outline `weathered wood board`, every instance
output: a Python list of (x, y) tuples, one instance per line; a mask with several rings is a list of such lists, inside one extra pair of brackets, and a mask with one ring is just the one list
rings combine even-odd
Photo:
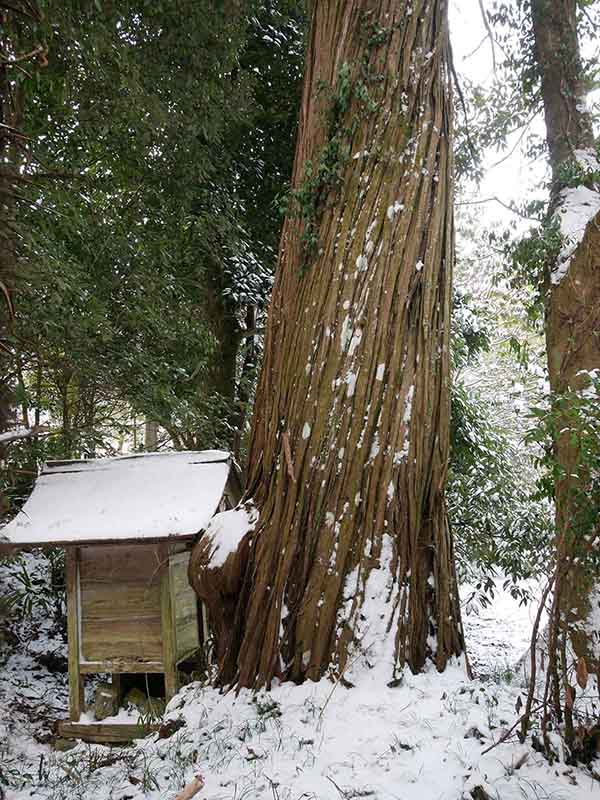
[(81, 547), (80, 561), (82, 577), (87, 577), (91, 580), (114, 583), (120, 580), (141, 580), (147, 583), (162, 567), (160, 546), (156, 545), (126, 544), (94, 545)]
[(82, 609), (87, 619), (121, 618), (128, 619), (133, 608), (141, 616), (155, 615), (160, 605), (160, 593), (158, 583), (154, 582), (150, 585), (145, 581), (135, 582), (129, 581), (125, 584), (118, 583), (110, 584), (81, 581), (82, 595)]
[(58, 725), (58, 732), (63, 738), (72, 739), (81, 739), (88, 742), (103, 744), (104, 743), (123, 743), (142, 738), (159, 729), (159, 725), (112, 724), (89, 724), (60, 721)]
[(127, 620), (106, 618), (91, 620), (81, 619), (82, 641), (82, 655), (86, 661), (109, 661), (119, 658), (152, 661), (159, 661), (162, 657), (162, 637), (160, 616), (142, 618), (138, 615)]
[(196, 595), (189, 583), (188, 576), (188, 566), (191, 552), (186, 551), (171, 555), (169, 560), (170, 568), (170, 584), (175, 630), (176, 652), (176, 660), (179, 661), (197, 649), (200, 645), (199, 632), (198, 607)]
[(79, 667), (79, 658), (80, 646), (78, 617), (79, 611), (77, 584), (77, 576), (79, 552), (79, 548), (72, 548), (66, 553), (65, 571), (67, 602), (68, 665), (69, 675), (69, 700), (70, 718), (75, 721), (79, 719), (84, 705), (84, 690)]
[(102, 662), (120, 660), (153, 661), (160, 662), (163, 656), (162, 643), (160, 587), (161, 574), (166, 571), (166, 564), (161, 561), (159, 547), (151, 545), (86, 546), (80, 549), (79, 574), (80, 599), (81, 655), (84, 662)]
[(95, 674), (103, 672), (111, 673), (113, 676), (126, 673), (131, 674), (159, 674), (164, 672), (164, 666), (162, 661), (143, 661), (119, 659), (117, 660), (109, 660), (86, 662), (80, 663), (80, 670), (81, 674)]

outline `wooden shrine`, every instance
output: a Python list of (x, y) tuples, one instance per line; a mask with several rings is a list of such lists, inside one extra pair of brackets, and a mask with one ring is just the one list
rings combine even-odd
[(199, 655), (203, 634), (197, 598), (188, 581), (188, 565), (192, 543), (216, 512), (235, 507), (241, 494), (240, 478), (229, 454), (218, 451), (155, 453), (83, 461), (51, 462), (44, 467), (31, 496), (19, 514), (1, 532), (13, 547), (56, 546), (65, 547), (70, 710), (70, 720), (59, 725), (61, 735), (97, 741), (112, 741), (136, 737), (135, 726), (94, 723), (80, 719), (84, 711), (83, 684), (85, 674), (110, 673), (117, 687), (122, 675), (163, 674), (166, 701), (179, 690), (179, 666)]

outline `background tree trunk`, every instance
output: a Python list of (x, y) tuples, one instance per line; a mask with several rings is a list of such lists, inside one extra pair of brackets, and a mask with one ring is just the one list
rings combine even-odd
[[(550, 219), (564, 213), (568, 188), (566, 167), (578, 163), (586, 172), (600, 170), (595, 154), (591, 117), (586, 109), (584, 81), (577, 34), (577, 3), (573, 0), (532, 0), (532, 13), (537, 61), (540, 69), (547, 135), (552, 173), (551, 197), (548, 215)], [(592, 203), (582, 239), (567, 265), (560, 265), (560, 259), (546, 265), (546, 340), (550, 385), (556, 403), (564, 394), (581, 390), (590, 382), (585, 373), (600, 367), (600, 215), (592, 212), (600, 208), (597, 175), (584, 178), (581, 183), (589, 190), (587, 197)], [(554, 446), (556, 459), (562, 474), (556, 485), (557, 564), (556, 611), (559, 626), (579, 657), (586, 657), (589, 669), (600, 670), (600, 646), (595, 653), (589, 634), (583, 626), (590, 610), (590, 593), (595, 583), (591, 572), (572, 562), (581, 552), (581, 537), (575, 529), (581, 498), (578, 493), (587, 479), (579, 465), (578, 445), (574, 439), (568, 404), (564, 408), (564, 418), (558, 420)]]
[[(209, 273), (204, 312), (207, 316), (211, 331), (215, 338), (216, 346), (211, 366), (205, 377), (203, 391), (207, 401), (215, 404), (221, 417), (220, 423), (230, 431), (227, 437), (230, 448), (233, 449), (235, 441), (235, 428), (237, 420), (236, 393), (237, 360), (240, 341), (240, 326), (237, 318), (235, 305), (224, 294), (224, 286), (222, 282), (222, 275)], [(197, 435), (194, 449), (201, 449), (213, 447), (214, 441), (204, 441)]]
[(245, 430), (249, 408), (251, 408), (251, 393), (255, 379), (258, 355), (257, 351), (256, 336), (250, 332), (255, 330), (256, 324), (256, 310), (254, 306), (248, 304), (245, 315), (245, 329), (246, 333), (243, 337), (242, 350), (243, 354), (239, 378), (237, 385), (237, 394), (236, 415), (234, 427), (233, 454), (237, 461), (241, 462), (242, 450), (245, 437)]
[[(463, 651), (458, 598), (444, 496), (449, 440), (449, 332), (453, 244), (452, 106), (450, 97), (447, 7), (444, 0), (411, 3), (364, 0), (317, 0), (313, 6), (293, 182), (296, 213), (286, 217), (271, 305), (249, 457), (248, 493), (260, 511), (237, 606), (231, 644), (222, 662), (222, 680), (250, 687), (266, 686), (274, 676), (319, 679), (329, 668), (341, 675), (355, 651), (376, 657), (375, 643), (389, 641), (389, 679), (407, 664), (416, 673), (430, 657), (442, 671), (449, 657)], [(190, 570), (197, 587), (202, 583), (201, 559)]]
[[(17, 240), (16, 223), (16, 200), (19, 188), (18, 171), (21, 136), (20, 131), (22, 119), (22, 91), (14, 81), (14, 67), (3, 55), (0, 59), (0, 276), (0, 378), (0, 431), (8, 429), (14, 420), (14, 364), (11, 355), (13, 347), (11, 340), (16, 269), (16, 244)], [(14, 56), (18, 51), (18, 10), (4, 9), (0, 4), (0, 52), (8, 56)]]
[(157, 451), (158, 447), (158, 423), (147, 419), (144, 425), (144, 449), (149, 452)]

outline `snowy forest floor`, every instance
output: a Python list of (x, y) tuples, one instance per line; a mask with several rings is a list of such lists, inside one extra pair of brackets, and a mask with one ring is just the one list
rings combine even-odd
[[(515, 736), (482, 755), (517, 719), (517, 697), (524, 699), (522, 675), (516, 665), (528, 645), (533, 607), (520, 607), (507, 593), (499, 592), (490, 608), (470, 607), (464, 613), (470, 657), (479, 678), (469, 682), (463, 666), (456, 663), (441, 676), (432, 669), (420, 676), (405, 674), (401, 685), (393, 689), (385, 685), (389, 670), (382, 660), (372, 669), (361, 663), (352, 668), (353, 689), (326, 680), (302, 685), (284, 684), (267, 693), (223, 694), (195, 683), (186, 687), (171, 701), (166, 716), (184, 723), (170, 738), (158, 739), (156, 735), (124, 749), (81, 744), (66, 753), (56, 753), (49, 744), (52, 720), (67, 716), (66, 646), (47, 615), (35, 614), (4, 647), (8, 655), (0, 665), (0, 798), (4, 787), (5, 800), (170, 800), (199, 772), (207, 783), (197, 797), (209, 800), (351, 800), (356, 797), (377, 800), (454, 800), (471, 797), (472, 788), (480, 785), (494, 800), (581, 800), (600, 796), (600, 768), (574, 768), (558, 762), (552, 766), (528, 744), (520, 744)], [(8, 583), (15, 578), (5, 566), (0, 581)], [(35, 571), (35, 557), (29, 556), (28, 567)]]

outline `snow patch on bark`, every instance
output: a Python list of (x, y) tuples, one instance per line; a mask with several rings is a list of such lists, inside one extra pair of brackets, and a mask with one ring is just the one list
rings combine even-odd
[(405, 439), (401, 450), (394, 453), (393, 464), (396, 466), (405, 461), (408, 457), (409, 447), (410, 443), (408, 439)]
[(589, 599), (590, 609), (584, 624), (584, 629), (588, 637), (589, 647), (591, 653), (595, 659), (600, 659), (600, 586), (595, 585), (590, 593)]
[(379, 568), (370, 569), (367, 574), (365, 570), (354, 571), (346, 578), (344, 596), (352, 596), (359, 586), (363, 585), (363, 600), (360, 611), (353, 620), (354, 639), (360, 652), (364, 658), (358, 658), (350, 653), (350, 665), (345, 677), (354, 682), (364, 670), (367, 662), (369, 671), (376, 664), (381, 674), (382, 683), (388, 680), (393, 673), (395, 657), (395, 637), (390, 635), (390, 630), (394, 630), (394, 618), (397, 612), (397, 606), (389, 600), (394, 581), (391, 569), (393, 554), (392, 538), (385, 533), (382, 537), (381, 554), (379, 560)]
[[(600, 210), (600, 192), (595, 188), (580, 185), (575, 187), (567, 187), (560, 192), (560, 200), (555, 213), (555, 218), (558, 222), (563, 240), (563, 244), (558, 257), (556, 266), (551, 273), (551, 283), (556, 286), (560, 284), (569, 271), (571, 260), (578, 246), (583, 239), (588, 225)], [(574, 153), (577, 163), (584, 172), (600, 172), (600, 165), (593, 151), (578, 150)]]
[(354, 395), (356, 384), (357, 377), (357, 373), (349, 371), (346, 376), (345, 381), (347, 385), (346, 394), (347, 397), (350, 398)]
[(399, 211), (403, 210), (404, 204), (400, 203), (399, 201), (395, 201), (394, 204), (389, 206), (387, 210), (387, 218), (391, 221), (394, 217)]
[(210, 561), (207, 567), (212, 568), (217, 568), (222, 566), (230, 555), (236, 551), (242, 539), (246, 534), (254, 529), (259, 516), (258, 511), (250, 501), (234, 509), (218, 513), (212, 519), (203, 536), (209, 538), (212, 548)]
[(368, 267), (368, 263), (367, 258), (363, 255), (359, 255), (356, 260), (356, 267), (358, 272), (365, 271)]
[(375, 433), (372, 441), (371, 448), (369, 456), (369, 464), (376, 458), (380, 451), (379, 438), (377, 433)]
[(342, 351), (346, 349), (351, 339), (353, 331), (349, 316), (347, 314), (342, 323), (341, 336), (341, 347)]
[(415, 386), (411, 385), (407, 393), (406, 398), (406, 403), (403, 416), (403, 421), (406, 425), (410, 422), (412, 414), (412, 404)]
[(353, 331), (353, 333), (350, 342), (348, 352), (351, 357), (358, 347), (362, 339), (362, 331), (359, 327)]

